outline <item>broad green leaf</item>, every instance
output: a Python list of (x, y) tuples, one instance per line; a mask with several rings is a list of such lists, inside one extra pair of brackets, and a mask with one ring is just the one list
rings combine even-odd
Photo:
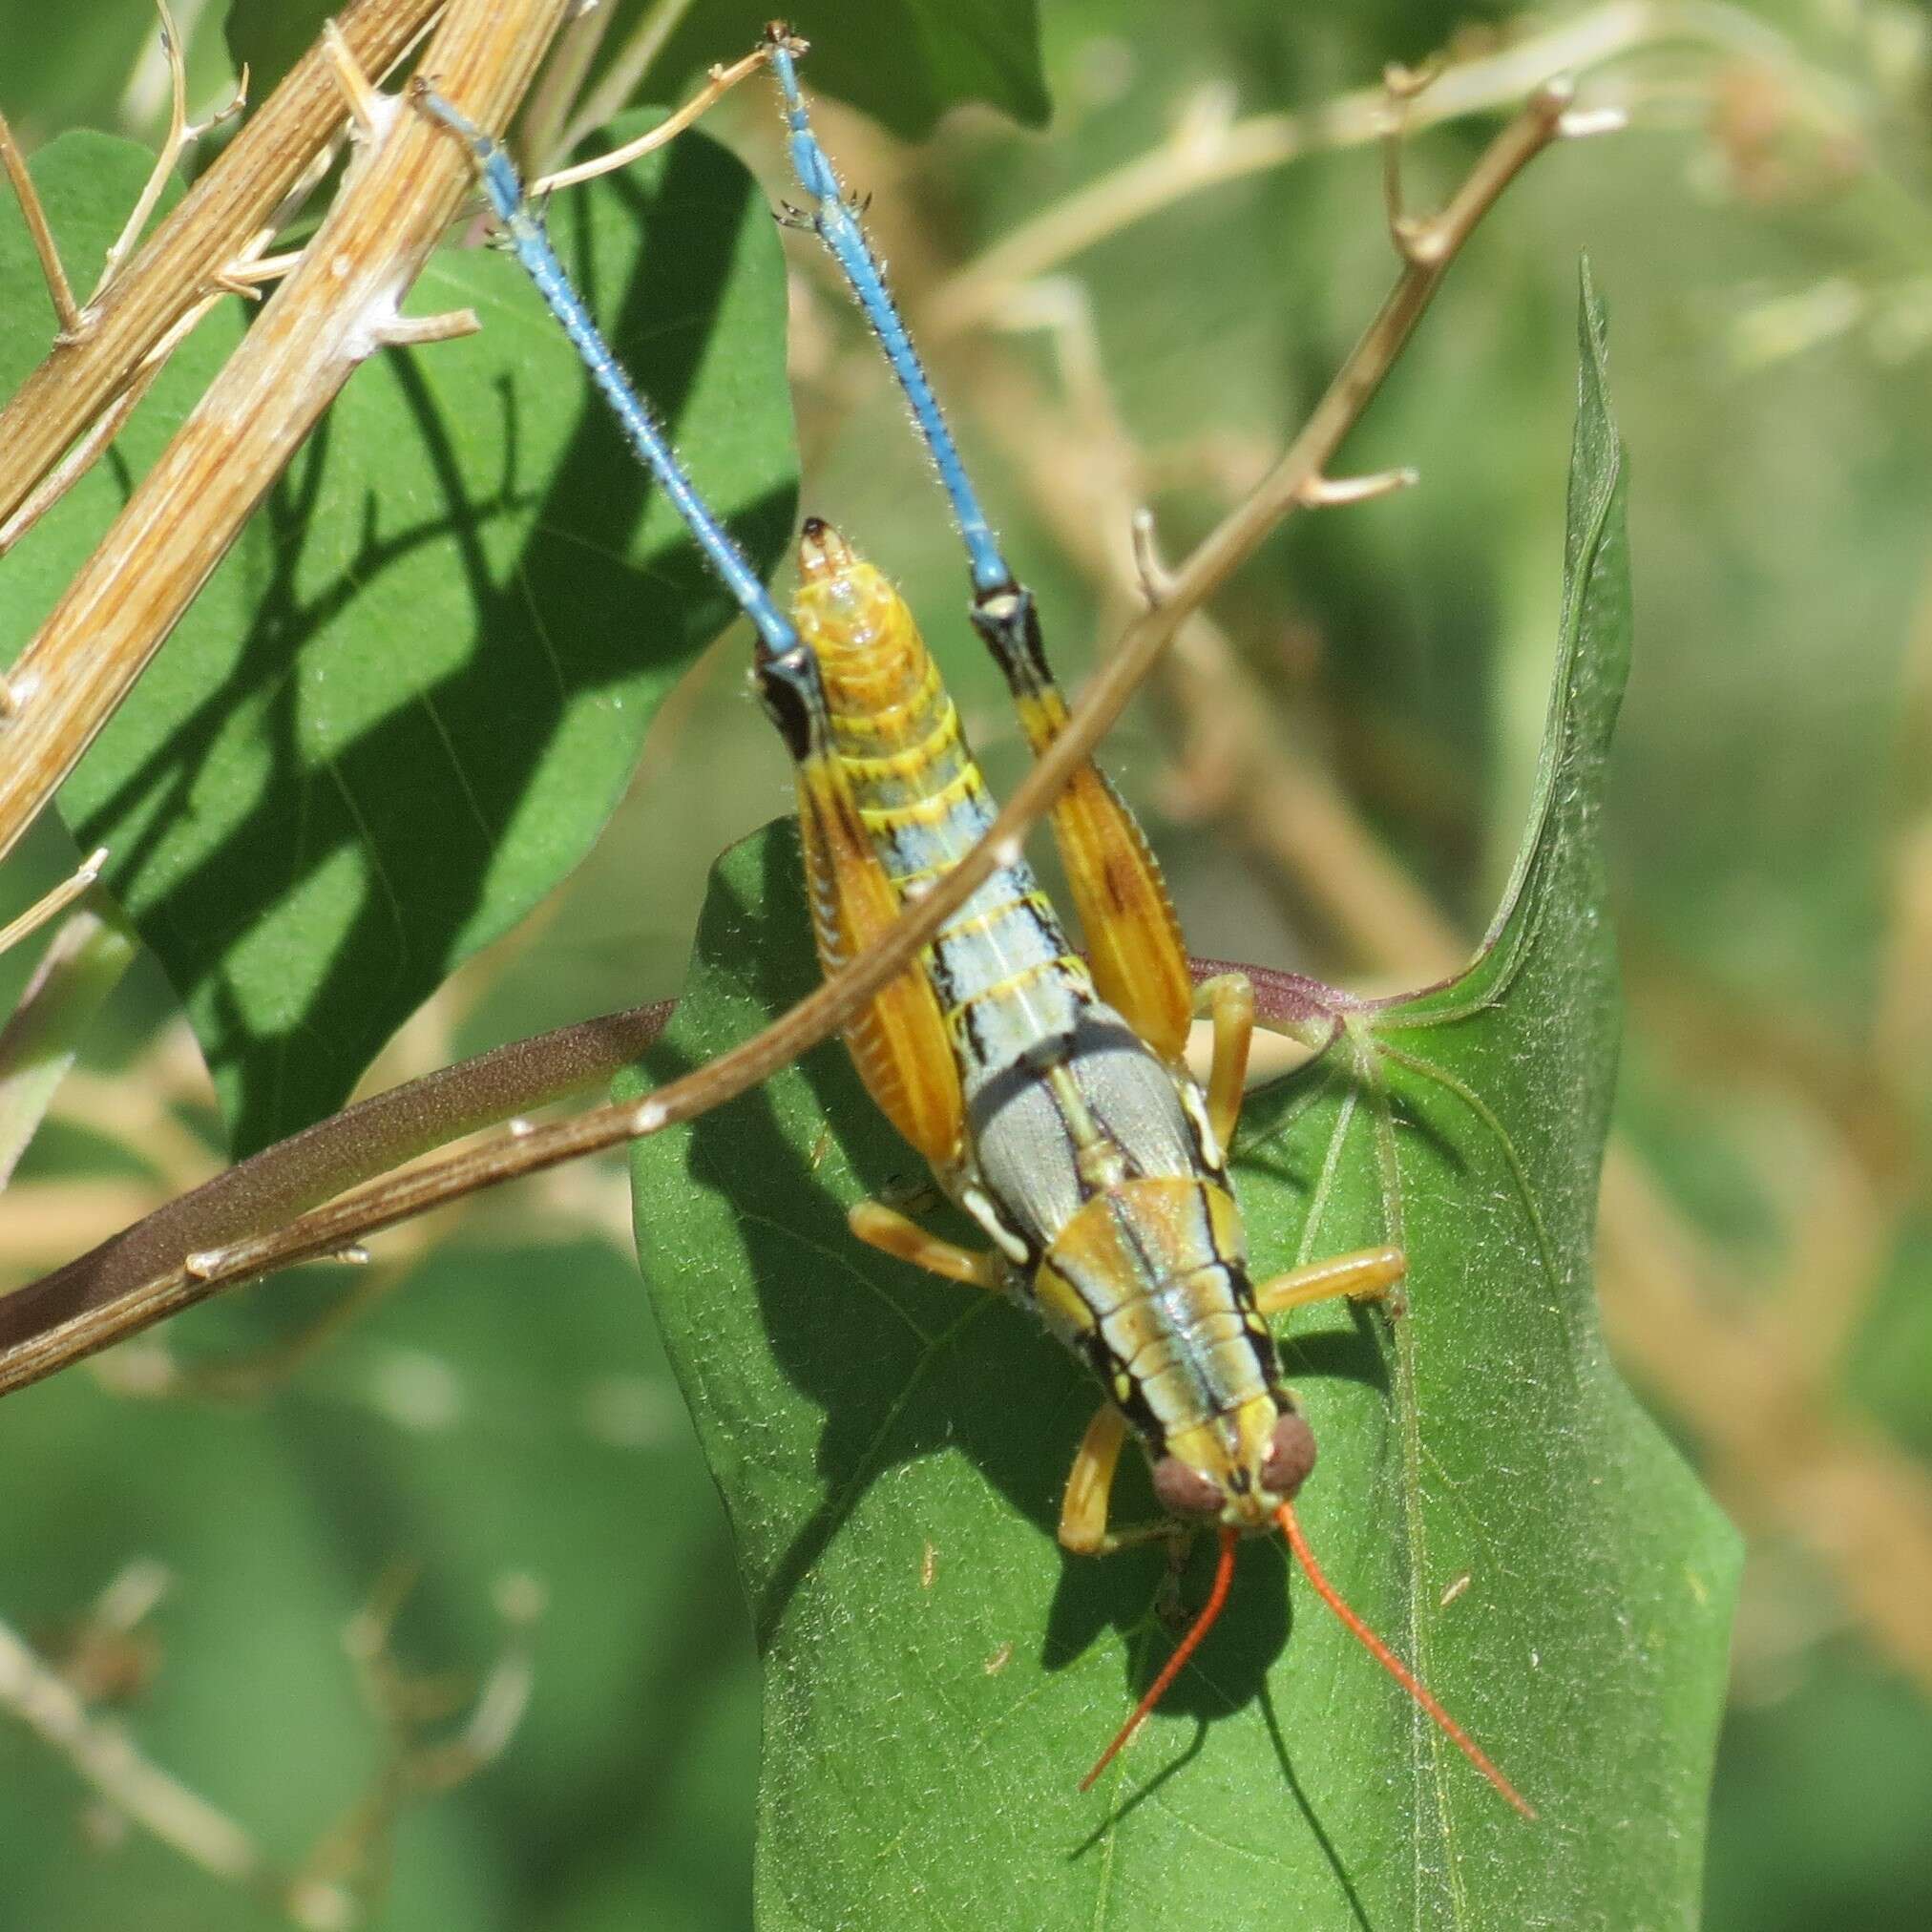
[[(458, 962), (520, 918), (582, 858), (628, 782), (657, 701), (731, 614), (667, 503), (647, 483), (514, 261), (490, 250), (451, 247), (436, 257), (410, 304), (417, 314), (473, 305), (486, 326), (470, 340), (376, 357), (359, 372), (62, 793), (61, 810), (82, 844), (110, 847), (108, 880), (184, 998), (240, 1153), (333, 1109), (392, 1030)], [(794, 486), (784, 356), (783, 267), (762, 195), (727, 153), (698, 135), (555, 206), (558, 245), (641, 387), (656, 399), (700, 482), (762, 566), (773, 560), (790, 523)], [(232, 313), (196, 335), (103, 464), (8, 563), (0, 620), (17, 649), (233, 343)], [(83, 137), (54, 144), (43, 167), (56, 209), (92, 247), (136, 189), (142, 165), (134, 150)], [(39, 292), (3, 226), (1, 312), (31, 317)]]
[[(1028, 127), (1043, 126), (1052, 111), (1041, 64), (1037, 0), (838, 0), (838, 4), (796, 7), (785, 17), (811, 42), (802, 74), (808, 88), (846, 100), (904, 139), (923, 139), (945, 112), (966, 101), (985, 102)], [(755, 0), (700, 0), (651, 70), (649, 97), (663, 98), (696, 82), (707, 66), (750, 51), (772, 12)], [(628, 28), (646, 10), (643, 0), (623, 0), (604, 47), (620, 47)]]
[[(757, 1889), (766, 1926), (1171, 1923), (1181, 1898), (1188, 1928), (1690, 1924), (1696, 1919), (1705, 1798), (1724, 1675), (1734, 1538), (1609, 1367), (1592, 1300), (1589, 1243), (1615, 1058), (1615, 980), (1599, 838), (1608, 745), (1625, 676), (1629, 626), (1621, 457), (1608, 408), (1601, 325), (1586, 291), (1560, 658), (1535, 812), (1493, 941), (1452, 987), (1353, 1018), (1346, 1037), (1300, 1075), (1250, 1102), (1237, 1161), (1252, 1251), (1265, 1270), (1398, 1233), (1412, 1255), (1407, 1314), (1315, 1311), (1292, 1323), (1286, 1357), (1325, 1449), (1302, 1514), (1333, 1575), (1543, 1811), (1526, 1825), (1429, 1729), (1268, 1544), (1244, 1550), (1231, 1608), (1146, 1732), (1089, 1798), (1073, 1786), (1163, 1656), (1160, 1556), (1070, 1559), (1052, 1541), (1060, 1482), (1097, 1392), (1013, 1307), (879, 1261), (847, 1235), (846, 1205), (906, 1175), (913, 1160), (866, 1106), (840, 1051), (826, 1049), (747, 1099), (635, 1153), (640, 1256), (732, 1520), (764, 1658), (766, 1711)], [(697, 1063), (800, 996), (811, 979), (793, 835), (776, 828), (722, 862), (663, 1066)], [(1116, 1511), (1129, 1522), (1145, 1486), (1137, 1471)]]
[[(787, 17), (813, 42), (807, 74), (810, 86), (856, 105), (902, 138), (922, 138), (945, 111), (966, 100), (984, 101), (1030, 127), (1043, 126), (1051, 111), (1040, 58), (1038, 0), (843, 0), (837, 6), (793, 8)], [(758, 0), (699, 0), (650, 65), (637, 98), (667, 103), (699, 83), (710, 65), (733, 60), (754, 47), (774, 10)], [(235, 0), (226, 16), (230, 57), (250, 63), (258, 95), (305, 51), (336, 6), (332, 0)], [(662, 10), (655, 0), (603, 0), (612, 10), (590, 73), (594, 83)]]

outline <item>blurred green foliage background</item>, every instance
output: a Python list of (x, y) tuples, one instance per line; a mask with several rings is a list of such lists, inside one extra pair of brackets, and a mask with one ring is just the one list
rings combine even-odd
[[(1507, 45), (1599, 46), (1583, 102), (1625, 108), (1630, 130), (1545, 157), (1482, 231), (1350, 451), (1355, 469), (1416, 464), (1419, 489), (1300, 521), (1219, 599), (1213, 633), (1119, 736), (1109, 758), (1152, 828), (1198, 952), (1389, 985), (1435, 973), (1481, 931), (1514, 845), (1541, 724), (1558, 596), (1577, 253), (1587, 246), (1610, 306), (1618, 407), (1630, 452), (1638, 637), (1612, 829), (1631, 1012), (1601, 1253), (1606, 1313), (1625, 1364), (1752, 1543), (1712, 1828), (1709, 1925), (1917, 1927), (1932, 1920), (1932, 1220), (1925, 1183), (1932, 1019), (1932, 29), (1920, 7), (1838, 0), (1550, 8), (1048, 0), (1041, 21), (1054, 119), (1040, 133), (967, 109), (916, 147), (830, 109), (825, 131), (871, 217), (1070, 679), (1128, 608), (1125, 511), (1150, 500), (1177, 552), (1252, 479), (1312, 399), (1389, 279), (1378, 158), (1329, 106), (1438, 48), (1477, 73)], [(386, 1926), (736, 1927), (748, 1919), (756, 1675), (724, 1527), (639, 1292), (620, 1166), (563, 1172), (387, 1243), (352, 1313), (284, 1368), (274, 1353), (344, 1302), (340, 1275), (299, 1275), (11, 1399), (0, 1413), (0, 1619), (120, 1712), (144, 1754), (243, 1826), (274, 1868), (384, 1880)], [(705, 869), (725, 842), (786, 808), (789, 779), (738, 677), (744, 640), (727, 635), (657, 723), (642, 773), (597, 852), (551, 907), (468, 969), (409, 1027), (371, 1082), (678, 986)], [(956, 622), (963, 582), (935, 491), (868, 345), (806, 250), (795, 255), (792, 347), (808, 507), (857, 534), (925, 612), (996, 782), (1021, 757), (998, 691)], [(131, 979), (7, 1203), (0, 1266), (24, 1280), (211, 1169), (211, 1106), (163, 980)], [(270, 1908), (104, 1816), (72, 1768), (0, 1712), (1, 1922), (36, 1931), (272, 1923)], [(140, 0), (98, 0), (87, 17), (9, 6), (0, 101), (28, 144), (78, 122), (153, 137), (166, 94)], [(1082, 192), (1170, 141), (1179, 169), (1289, 114), (1305, 148), (1001, 273), (1002, 243), (1059, 232)], [(422, 1749), (529, 1660), (531, 1703), (502, 1755), (463, 1781)], [(641, 93), (672, 99), (699, 63), (748, 45), (751, 16), (699, 0)], [(1419, 131), (1408, 159), (1413, 202), (1460, 178), (1490, 120)], [(769, 108), (738, 96), (715, 119), (777, 197), (784, 185)], [(198, 103), (227, 84), (219, 7), (179, 8)], [(168, 1593), (127, 1633), (91, 1610), (134, 1563), (164, 1565)], [(72, 864), (59, 831), (42, 827), (15, 867), (24, 888)], [(394, 1628), (356, 1664), (342, 1632), (389, 1605)]]

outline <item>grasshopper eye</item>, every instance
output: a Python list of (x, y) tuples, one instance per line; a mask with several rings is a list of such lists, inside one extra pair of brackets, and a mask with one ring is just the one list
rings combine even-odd
[(1154, 1463), (1151, 1473), (1153, 1491), (1164, 1509), (1176, 1518), (1211, 1518), (1219, 1515), (1225, 1500), (1220, 1486), (1204, 1473), (1171, 1455), (1163, 1457)]
[(1274, 1425), (1261, 1469), (1262, 1482), (1270, 1495), (1291, 1500), (1297, 1494), (1316, 1464), (1316, 1442), (1307, 1420), (1296, 1411), (1284, 1413)]

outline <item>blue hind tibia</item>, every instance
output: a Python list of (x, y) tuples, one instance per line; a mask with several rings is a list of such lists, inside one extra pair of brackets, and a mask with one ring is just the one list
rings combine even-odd
[(796, 633), (725, 528), (700, 494), (649, 406), (633, 386), (563, 268), (538, 212), (525, 197), (517, 173), (505, 149), (439, 93), (420, 80), (412, 84), (411, 95), (423, 112), (452, 131), (468, 147), (489, 201), (515, 255), (576, 349), (638, 456), (673, 504), (709, 565), (755, 626), (766, 653), (776, 656), (797, 648)]

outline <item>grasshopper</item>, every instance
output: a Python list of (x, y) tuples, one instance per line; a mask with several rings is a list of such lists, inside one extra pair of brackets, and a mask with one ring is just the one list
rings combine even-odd
[[(1195, 985), (1169, 896), (1145, 836), (1102, 771), (1087, 761), (1052, 808), (1052, 828), (1088, 954), (1077, 953), (1024, 859), (1012, 854), (846, 1030), (845, 1042), (869, 1095), (991, 1244), (976, 1250), (940, 1238), (884, 1203), (861, 1202), (849, 1217), (859, 1241), (953, 1281), (1017, 1300), (1090, 1368), (1103, 1393), (1066, 1481), (1058, 1539), (1071, 1552), (1097, 1555), (1213, 1529), (1219, 1552), (1209, 1596), (1144, 1695), (1081, 1784), (1085, 1791), (1127, 1743), (1193, 1654), (1228, 1600), (1240, 1538), (1280, 1529), (1317, 1593), (1509, 1803), (1536, 1815), (1492, 1762), (1330, 1585), (1301, 1534), (1293, 1501), (1315, 1465), (1314, 1437), (1284, 1380), (1267, 1317), (1329, 1296), (1383, 1297), (1405, 1270), (1399, 1249), (1374, 1247), (1254, 1281), (1228, 1168), (1254, 1024), (1254, 995), (1238, 973)], [(431, 89), (418, 88), (418, 103), (468, 144), (497, 219), (634, 445), (757, 633), (752, 682), (793, 763), (815, 945), (827, 972), (849, 961), (890, 929), (907, 899), (958, 862), (993, 824), (993, 803), (913, 615), (885, 578), (826, 522), (808, 517), (798, 548), (799, 587), (789, 615), (781, 610), (704, 500), (571, 287), (502, 149)], [(784, 104), (791, 163), (808, 205), (782, 218), (818, 233), (866, 313), (934, 459), (969, 557), (972, 622), (998, 662), (1036, 756), (1064, 729), (1068, 708), (1048, 665), (1034, 598), (1009, 568), (852, 203), (812, 130), (794, 69), (805, 44), (775, 23), (763, 43)], [(1110, 1524), (1112, 1481), (1129, 1437), (1141, 1441), (1163, 1517), (1149, 1523)], [(1213, 1058), (1204, 1089), (1184, 1057), (1197, 1005), (1211, 1018)]]

